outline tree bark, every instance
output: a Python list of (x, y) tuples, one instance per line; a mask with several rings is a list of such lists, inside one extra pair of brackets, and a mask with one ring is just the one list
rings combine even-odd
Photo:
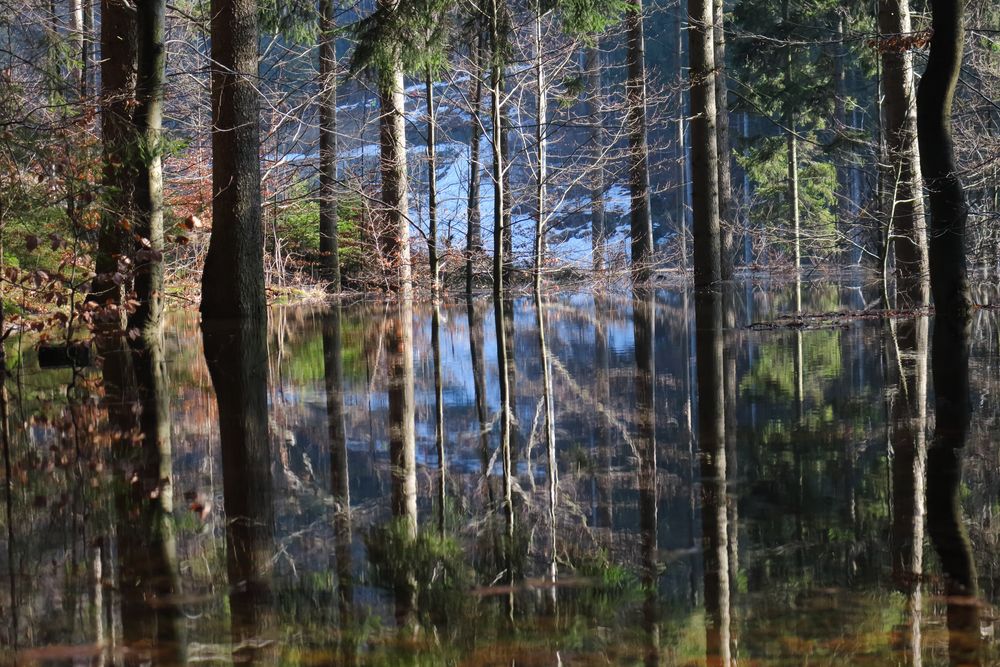
[(255, 0), (211, 0), (212, 105), (213, 113), (212, 151), (213, 209), (212, 233), (202, 278), (201, 311), (204, 317), (219, 318), (253, 317), (263, 321), (265, 306), (259, 151), (259, 108), (257, 96), (258, 58), (257, 4)]
[(320, 34), (319, 67), (321, 91), (319, 96), (320, 172), (319, 211), (320, 252), (322, 259), (322, 266), (328, 275), (331, 291), (339, 292), (342, 286), (340, 270), (338, 216), (335, 187), (337, 178), (337, 76), (336, 35), (336, 0), (320, 0)]
[[(383, 252), (389, 264), (389, 283), (391, 288), (405, 298), (412, 291), (408, 207), (404, 77), (398, 54), (394, 54), (390, 72), (383, 73), (379, 89), (381, 107), (380, 130), (382, 200), (386, 213), (386, 225), (384, 233)], [(382, 5), (392, 0), (381, 0)]]
[(908, 0), (880, 0), (878, 18), (880, 32), (884, 46), (881, 54), (884, 96), (883, 109), (885, 118), (883, 129), (893, 181), (891, 207), (888, 223), (893, 237), (896, 260), (897, 294), (903, 296), (910, 306), (921, 307), (929, 302), (929, 272), (919, 152), (917, 144), (917, 129), (916, 106), (911, 52), (904, 47), (895, 47), (884, 42), (885, 38), (909, 37), (911, 27)]
[(136, 298), (139, 304), (129, 320), (130, 327), (144, 329), (161, 326), (164, 291), (164, 269), (162, 259), (164, 249), (162, 149), (162, 111), (166, 56), (164, 40), (166, 0), (148, 0), (137, 6), (137, 38), (138, 66), (134, 123), (138, 141), (142, 148), (137, 164), (135, 191), (135, 233), (148, 240), (148, 246), (137, 252), (134, 258)]
[(136, 81), (136, 16), (122, 0), (101, 0), (101, 127), (103, 150), (102, 188), (105, 193), (105, 209), (102, 217), (95, 260), (95, 275), (88, 299), (103, 305), (107, 303), (121, 304), (125, 290), (124, 267), (120, 265), (120, 257), (133, 254), (130, 228), (132, 215), (132, 190), (134, 183), (134, 163), (130, 153), (134, 141), (132, 118)]
[(591, 120), (590, 138), (592, 159), (591, 164), (592, 173), (590, 190), (591, 212), (592, 261), (594, 273), (603, 271), (605, 262), (607, 225), (604, 201), (605, 177), (603, 158), (607, 141), (602, 110), (602, 86), (601, 82), (602, 58), (599, 42), (585, 48), (585, 68), (587, 83), (586, 114)]
[(494, 301), (502, 300), (507, 278), (508, 261), (505, 256), (510, 250), (505, 238), (509, 233), (505, 211), (507, 201), (505, 172), (507, 168), (505, 163), (506, 151), (503, 126), (504, 118), (502, 107), (503, 101), (503, 81), (502, 32), (499, 0), (492, 0), (491, 7), (491, 119), (494, 199), (493, 224), (494, 229), (493, 284)]
[(536, 109), (537, 120), (536, 125), (537, 176), (536, 185), (536, 224), (534, 244), (534, 285), (536, 291), (540, 290), (542, 269), (544, 261), (545, 245), (545, 208), (547, 172), (547, 86), (543, 64), (542, 49), (542, 24), (543, 12), (540, 0), (535, 1), (535, 15), (536, 95), (537, 104)]
[(653, 246), (648, 159), (646, 107), (646, 79), (642, 0), (629, 0), (627, 4), (625, 24), (627, 39), (626, 123), (629, 137), (628, 155), (629, 184), (631, 196), (630, 220), (631, 236), (631, 271), (633, 283), (647, 282), (651, 275)]
[(440, 290), (439, 277), (438, 236), (437, 212), (436, 149), (436, 120), (435, 116), (433, 83), (430, 70), (425, 72), (425, 96), (427, 108), (427, 128), (426, 147), (427, 161), (429, 231), (427, 241), (432, 294), (435, 299)]
[(721, 280), (730, 280), (733, 276), (736, 250), (735, 239), (735, 208), (733, 202), (731, 178), (731, 159), (728, 99), (728, 84), (726, 70), (726, 64), (724, 0), (714, 0), (713, 27), (715, 78), (716, 130), (718, 170), (718, 186), (720, 233), (720, 249), (721, 255), (720, 274)]
[(692, 201), (694, 236), (694, 280), (697, 288), (709, 287), (721, 280), (721, 260), (718, 141), (716, 129), (717, 112), (716, 105), (713, 23), (713, 5), (711, 0), (689, 0), (688, 7), (690, 28), (689, 35), (689, 49), (691, 88), (691, 132), (693, 195)]
[(477, 36), (472, 42), (472, 57), (471, 126), (467, 215), (466, 280), (466, 293), (471, 294), (473, 286), (474, 255), (482, 252), (482, 239), (480, 209), (480, 187), (481, 183), (480, 144), (482, 133), (481, 119), (483, 90), (483, 75), (484, 69), (482, 64), (483, 32), (477, 29)]

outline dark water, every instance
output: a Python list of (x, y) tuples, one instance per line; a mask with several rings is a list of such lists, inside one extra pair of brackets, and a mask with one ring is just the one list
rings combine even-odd
[[(1000, 324), (991, 310), (978, 311), (972, 328), (971, 377), (972, 424), (967, 442), (936, 445), (929, 319), (817, 318), (806, 327), (758, 326), (794, 311), (792, 290), (747, 283), (713, 302), (673, 288), (642, 294), (550, 294), (539, 312), (532, 297), (519, 297), (499, 308), (486, 299), (429, 304), (365, 304), (331, 309), (273, 309), (267, 328), (216, 327), (203, 334), (193, 313), (172, 314), (165, 328), (163, 349), (122, 350), (104, 341), (101, 367), (40, 371), (29, 339), (8, 348), (6, 490), (0, 520), (0, 662), (11, 664), (152, 664), (254, 662), (273, 664), (565, 665), (883, 665), (996, 664), (1000, 468), (994, 443), (1000, 409)], [(807, 286), (803, 298), (808, 313), (861, 310), (877, 290), (825, 283)]]

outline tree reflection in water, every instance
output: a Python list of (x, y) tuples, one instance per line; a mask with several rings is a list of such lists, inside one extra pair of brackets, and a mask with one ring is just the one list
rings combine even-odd
[(274, 536), (272, 461), (268, 427), (268, 368), (264, 321), (248, 318), (241, 320), (205, 320), (202, 324), (204, 351), (218, 406), (220, 446), (222, 451), (223, 497), (226, 520), (226, 570), (228, 578), (233, 650), (241, 661), (253, 661), (260, 658), (258, 651), (271, 624), (273, 600), (270, 572), (275, 549)]

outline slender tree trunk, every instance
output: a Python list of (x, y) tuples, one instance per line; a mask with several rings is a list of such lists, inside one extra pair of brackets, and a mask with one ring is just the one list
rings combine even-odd
[[(379, 88), (381, 110), (380, 121), (381, 174), (382, 184), (382, 201), (386, 211), (386, 225), (384, 233), (383, 248), (384, 255), (390, 263), (389, 281), (392, 288), (405, 298), (412, 291), (410, 241), (409, 236), (407, 161), (406, 150), (404, 78), (399, 52), (391, 54), (392, 61), (388, 71), (382, 73)], [(379, 0), (379, 7), (395, 12), (398, 6), (398, 0)]]
[[(912, 55), (909, 49), (886, 44), (881, 53), (884, 93), (883, 109), (885, 116), (884, 132), (894, 187), (889, 224), (894, 240), (897, 280), (897, 294), (902, 295), (909, 304), (920, 308), (929, 302), (929, 273), (919, 152), (917, 144), (917, 124)], [(911, 31), (908, 0), (879, 0), (879, 32), (883, 38), (908, 37)]]
[(535, 289), (534, 296), (537, 318), (539, 348), (541, 353), (542, 374), (543, 378), (542, 395), (543, 407), (545, 414), (545, 440), (548, 489), (549, 551), (548, 553), (549, 577), (553, 590), (551, 595), (555, 595), (555, 584), (557, 573), (557, 557), (556, 510), (558, 495), (558, 473), (556, 451), (554, 394), (553, 393), (550, 354), (546, 337), (545, 306), (540, 289)]
[(678, 1), (675, 17), (674, 63), (677, 74), (678, 89), (677, 110), (676, 166), (677, 174), (676, 206), (677, 229), (680, 240), (681, 268), (686, 276), (689, 266), (689, 257), (688, 236), (689, 232), (688, 217), (688, 183), (689, 177), (687, 164), (686, 127), (686, 106), (684, 102), (684, 77), (683, 73), (684, 37), (686, 31), (684, 19), (685, 3)]
[[(784, 113), (784, 120), (786, 127), (787, 186), (788, 222), (793, 234), (793, 257), (796, 280), (798, 279), (801, 263), (800, 232), (800, 220), (796, 116), (790, 96), (786, 95)], [(786, 90), (791, 90), (793, 78), (793, 48), (790, 44), (787, 48), (786, 66), (784, 75)], [(783, 16), (786, 23), (790, 22), (789, 0), (783, 0)]]
[(107, 303), (120, 304), (127, 286), (125, 279), (126, 268), (120, 264), (120, 257), (131, 257), (133, 249), (131, 233), (122, 222), (132, 219), (132, 189), (135, 182), (132, 153), (134, 142), (132, 116), (136, 82), (136, 16), (121, 0), (101, 0), (101, 127), (103, 150), (102, 186), (106, 196), (95, 260), (95, 275), (88, 299), (103, 305)]
[(431, 338), (433, 357), (433, 371), (435, 402), (435, 446), (438, 459), (438, 492), (437, 497), (439, 517), (439, 534), (444, 537), (446, 529), (445, 518), (447, 482), (447, 467), (445, 445), (444, 401), (442, 371), (442, 359), (440, 335), (440, 305), (436, 301), (433, 305)]
[(513, 491), (513, 476), (511, 446), (511, 425), (512, 417), (511, 394), (511, 384), (509, 370), (507, 331), (505, 308), (506, 304), (504, 299), (494, 297), (494, 310), (497, 360), (498, 365), (500, 410), (499, 418), (500, 426), (500, 451), (503, 468), (503, 505), (507, 523), (507, 539), (512, 538), (514, 529)]
[(691, 85), (691, 126), (693, 197), (692, 202), (694, 229), (694, 272), (696, 288), (703, 288), (721, 281), (721, 263), (719, 169), (716, 104), (713, 23), (713, 4), (711, 0), (689, 0), (689, 50)]
[(605, 175), (603, 160), (607, 140), (602, 109), (602, 56), (599, 43), (599, 38), (595, 36), (596, 43), (585, 48), (585, 68), (587, 83), (586, 106), (585, 114), (591, 119), (591, 129), (590, 138), (592, 158), (591, 167), (593, 171), (590, 190), (591, 211), (592, 265), (595, 273), (603, 271), (605, 262), (607, 226), (604, 201)]
[(718, 189), (720, 229), (720, 249), (721, 255), (720, 274), (721, 280), (730, 280), (733, 276), (736, 250), (735, 239), (735, 208), (733, 202), (731, 178), (731, 159), (728, 99), (728, 84), (726, 70), (726, 64), (724, 0), (714, 0), (713, 12), (714, 24), (713, 28), (715, 81), (716, 131), (718, 170)]
[(337, 292), (341, 291), (342, 279), (340, 272), (338, 216), (335, 187), (337, 178), (337, 66), (336, 43), (336, 0), (320, 0), (319, 16), (320, 28), (319, 68), (321, 91), (319, 97), (320, 179), (319, 202), (320, 251), (323, 267), (330, 281), (330, 291)]
[(137, 167), (135, 193), (136, 233), (148, 240), (149, 245), (135, 255), (135, 291), (139, 306), (129, 319), (131, 327), (142, 329), (159, 326), (162, 319), (164, 291), (164, 274), (162, 258), (164, 250), (162, 148), (162, 112), (166, 54), (164, 40), (166, 0), (148, 0), (138, 6), (137, 25), (138, 72), (136, 90), (137, 105), (134, 118), (138, 140), (143, 148)]
[(81, 44), (80, 98), (85, 101), (90, 94), (93, 64), (92, 55), (94, 32), (93, 0), (82, 0), (82, 10), (83, 32)]
[[(845, 142), (848, 129), (846, 107), (846, 80), (844, 63), (846, 47), (844, 39), (844, 12), (838, 12), (833, 57), (834, 108), (833, 129), (839, 139)], [(851, 215), (853, 205), (849, 169), (846, 162), (853, 150), (846, 148), (839, 151), (836, 163), (837, 191), (837, 213), (836, 228), (846, 237), (851, 231), (845, 226)]]
[(392, 469), (392, 492), (391, 496), (392, 516), (403, 520), (408, 536), (413, 540), (417, 534), (417, 516), (414, 383), (412, 302), (407, 298), (403, 298), (394, 306), (396, 310), (387, 322), (387, 333), (389, 370), (388, 387), (389, 422), (389, 446)]
[(542, 53), (542, 21), (543, 15), (541, 1), (535, 0), (535, 34), (537, 103), (536, 114), (537, 118), (536, 133), (537, 166), (536, 199), (536, 222), (534, 256), (534, 283), (536, 291), (540, 290), (545, 248), (545, 208), (547, 172), (547, 124), (548, 120), (547, 99), (547, 88)]
[(440, 291), (439, 278), (437, 199), (436, 158), (436, 122), (433, 83), (429, 68), (425, 73), (425, 94), (427, 109), (427, 128), (426, 147), (427, 161), (429, 230), (427, 239), (432, 295), (436, 299)]
[[(342, 315), (339, 305), (331, 309), (329, 320), (325, 321), (322, 335), (328, 430), (330, 445), (331, 492), (335, 505), (334, 527), (338, 609), (340, 616), (340, 627), (349, 629), (353, 599), (351, 501), (350, 494), (349, 469), (344, 401), (342, 339)], [(351, 643), (348, 639), (343, 646), (344, 661), (350, 665), (354, 653)]]
[(472, 59), (471, 124), (467, 220), (466, 293), (471, 294), (473, 286), (474, 256), (483, 251), (480, 213), (480, 188), (481, 180), (480, 145), (482, 134), (482, 119), (483, 76), (482, 53), (484, 48), (482, 31), (478, 29), (476, 37), (472, 42)]
[(84, 63), (86, 32), (85, 34), (84, 5), (88, 0), (69, 0), (70, 16), (69, 41), (71, 48), (72, 57), (81, 59), (80, 64), (72, 66), (69, 75), (69, 83), (82, 99), (85, 88), (84, 79), (86, 71)]
[(704, 590), (706, 606), (706, 664), (728, 667), (731, 660), (727, 507), (724, 354), (722, 328), (722, 293), (718, 290), (701, 290), (696, 293), (696, 343), (698, 399), (698, 438), (702, 494), (702, 523), (704, 566)]
[(263, 320), (265, 305), (260, 179), (259, 105), (257, 95), (258, 59), (257, 0), (211, 0), (212, 105), (213, 113), (212, 151), (213, 207), (212, 234), (203, 272), (201, 311), (204, 317), (221, 318), (255, 317)]
[(503, 103), (503, 85), (502, 32), (499, 0), (492, 0), (491, 25), (491, 118), (494, 200), (493, 224), (494, 228), (493, 285), (494, 300), (501, 301), (507, 280), (505, 276), (507, 265), (506, 254), (508, 250), (505, 237), (510, 231), (505, 228), (506, 184), (505, 144), (503, 128), (504, 119), (502, 107)]
[(608, 414), (610, 407), (610, 381), (607, 336), (605, 328), (611, 326), (611, 319), (606, 294), (596, 293), (594, 299), (594, 340), (595, 380), (593, 414), (593, 438), (597, 445), (600, 465), (597, 474), (597, 508), (595, 526), (610, 532), (613, 527), (613, 489), (611, 471), (614, 451)]
[(649, 178), (646, 108), (646, 79), (642, 0), (628, 0), (625, 23), (627, 35), (627, 71), (626, 92), (627, 104), (626, 121), (629, 137), (629, 184), (631, 196), (630, 218), (631, 222), (631, 248), (632, 278), (634, 283), (644, 283), (651, 277), (653, 244)]

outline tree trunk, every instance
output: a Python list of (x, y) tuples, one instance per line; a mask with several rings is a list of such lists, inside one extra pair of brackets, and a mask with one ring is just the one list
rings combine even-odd
[(502, 108), (503, 88), (503, 69), (501, 39), (502, 39), (499, 0), (492, 0), (491, 27), (491, 120), (494, 199), (493, 224), (494, 229), (493, 284), (494, 301), (502, 300), (504, 288), (506, 284), (507, 261), (505, 255), (509, 252), (505, 238), (509, 232), (505, 225), (506, 187), (505, 143), (503, 127), (504, 120)]
[(203, 272), (201, 311), (204, 317), (219, 318), (255, 317), (263, 320), (265, 307), (259, 149), (258, 58), (257, 4), (255, 0), (211, 0), (212, 108), (213, 112), (212, 152), (213, 206), (212, 234)]
[(436, 299), (440, 289), (439, 278), (438, 235), (437, 212), (436, 149), (436, 121), (435, 117), (433, 83), (430, 70), (425, 72), (425, 94), (427, 109), (427, 128), (426, 147), (427, 161), (429, 230), (427, 239), (432, 296)]
[(629, 136), (629, 152), (628, 163), (631, 204), (630, 210), (632, 279), (634, 283), (644, 283), (651, 277), (653, 243), (650, 204), (646, 108), (646, 79), (644, 47), (642, 0), (628, 0), (625, 24), (627, 35), (626, 123)]
[(417, 521), (415, 424), (412, 301), (403, 297), (394, 307), (397, 311), (387, 320), (388, 364), (389, 447), (392, 470), (392, 515), (403, 520), (408, 535), (411, 539), (417, 536)]
[(483, 92), (483, 75), (484, 69), (482, 65), (483, 35), (481, 30), (477, 30), (477, 34), (472, 43), (472, 58), (471, 125), (467, 222), (466, 293), (471, 294), (473, 286), (474, 255), (483, 251), (480, 212), (480, 186), (481, 182), (480, 147), (482, 132), (481, 112)]
[(692, 201), (694, 236), (694, 276), (696, 288), (708, 287), (721, 280), (720, 220), (718, 139), (716, 129), (717, 112), (716, 105), (713, 23), (713, 5), (711, 0), (689, 0), (689, 50), (691, 85), (691, 133), (693, 196)]
[(137, 22), (138, 71), (136, 89), (137, 105), (134, 120), (138, 140), (143, 149), (138, 160), (135, 189), (135, 233), (148, 240), (148, 246), (134, 256), (136, 298), (139, 304), (129, 320), (130, 328), (144, 329), (159, 326), (162, 318), (164, 291), (164, 273), (162, 255), (164, 250), (162, 148), (162, 112), (166, 54), (164, 39), (166, 0), (149, 0), (138, 5)]
[[(784, 120), (786, 127), (787, 188), (788, 222), (793, 234), (793, 252), (794, 268), (797, 285), (800, 273), (801, 259), (800, 236), (800, 220), (796, 120), (796, 115), (790, 96), (786, 95), (784, 106)], [(793, 70), (793, 48), (790, 44), (787, 48), (786, 68), (784, 73), (786, 90), (792, 90)], [(790, 22), (789, 0), (783, 0), (783, 17), (786, 24)], [(796, 313), (800, 312), (801, 304), (797, 302), (796, 307)]]
[(535, 13), (535, 33), (537, 105), (536, 112), (537, 119), (536, 130), (537, 170), (536, 193), (536, 222), (534, 250), (534, 285), (536, 291), (540, 290), (542, 269), (544, 261), (545, 245), (545, 210), (547, 167), (547, 86), (543, 65), (542, 48), (542, 21), (543, 15), (541, 2), (536, 0)]
[(103, 150), (102, 188), (106, 194), (95, 260), (95, 275), (88, 299), (103, 305), (107, 303), (121, 304), (127, 284), (124, 280), (124, 266), (120, 266), (119, 258), (132, 256), (132, 237), (123, 221), (132, 222), (132, 189), (134, 181), (132, 150), (134, 146), (132, 116), (136, 82), (136, 15), (120, 0), (101, 0), (101, 127)]
[(603, 271), (605, 262), (607, 225), (604, 201), (605, 177), (603, 159), (607, 141), (602, 110), (602, 87), (601, 82), (602, 58), (599, 43), (586, 47), (584, 68), (587, 80), (586, 114), (591, 120), (591, 134), (590, 138), (592, 157), (591, 168), (593, 172), (590, 189), (591, 211), (592, 263), (594, 273)]
[(706, 664), (729, 667), (731, 661), (728, 542), (727, 514), (725, 401), (724, 358), (722, 328), (722, 293), (718, 290), (701, 290), (696, 293), (696, 360), (698, 395), (698, 442), (702, 492), (702, 524), (704, 567), (704, 589), (706, 612)]
[(960, 499), (961, 455), (969, 434), (970, 410), (969, 356), (972, 302), (966, 266), (965, 243), (968, 208), (962, 183), (958, 178), (951, 133), (951, 110), (962, 61), (964, 0), (931, 0), (933, 37), (928, 62), (917, 93), (918, 135), (921, 167), (929, 193), (931, 228), (929, 250), (931, 290), (936, 311), (932, 345), (932, 368), (935, 398), (935, 429), (927, 461), (927, 517), (930, 536), (946, 576), (947, 622), (952, 663), (973, 664), (980, 639), (978, 606), (962, 599), (977, 597), (977, 580), (972, 551), (962, 516)]
[[(903, 47), (896, 48), (882, 41), (885, 45), (881, 54), (884, 94), (883, 108), (885, 117), (884, 134), (893, 181), (893, 194), (889, 224), (893, 238), (896, 260), (897, 294), (903, 296), (910, 306), (921, 307), (929, 302), (929, 273), (919, 152), (917, 144), (917, 124), (911, 51)], [(880, 0), (878, 20), (882, 38), (907, 37), (911, 31), (908, 0)]]
[[(404, 78), (398, 54), (394, 54), (390, 72), (383, 73), (379, 89), (381, 109), (380, 122), (381, 175), (382, 181), (382, 203), (386, 211), (386, 226), (384, 232), (383, 250), (384, 256), (389, 263), (389, 286), (405, 298), (412, 291), (408, 208)], [(391, 0), (381, 0), (380, 4), (384, 5)]]
[(444, 399), (442, 373), (442, 361), (440, 329), (441, 318), (440, 311), (440, 304), (435, 301), (433, 305), (431, 335), (431, 339), (433, 358), (433, 372), (435, 403), (435, 445), (438, 458), (438, 495), (437, 493), (439, 532), (443, 538), (446, 530), (445, 516), (447, 483), (447, 467), (445, 445)]
[[(833, 59), (834, 109), (833, 128), (838, 140), (845, 142), (848, 129), (846, 107), (846, 80), (844, 63), (846, 46), (844, 39), (844, 13), (838, 12)], [(852, 151), (843, 148), (838, 154), (836, 162), (837, 192), (837, 212), (836, 227), (845, 238), (852, 232), (845, 226), (851, 215), (853, 205), (849, 169), (846, 161)], [(837, 257), (849, 258), (847, 253), (837, 253)]]
[[(81, 64), (72, 66), (69, 75), (69, 84), (82, 98), (85, 91), (84, 79), (86, 70), (84, 64), (86, 32), (85, 34), (84, 3), (89, 0), (69, 0), (70, 16), (69, 41), (73, 58), (81, 58)], [(146, 7), (140, 7), (141, 12)]]
[(336, 8), (335, 0), (320, 0), (320, 28), (319, 68), (321, 91), (319, 96), (320, 172), (319, 209), (320, 252), (322, 259), (322, 266), (330, 279), (330, 291), (339, 292), (342, 286), (340, 273), (338, 215), (335, 189), (337, 177), (337, 97)]
[(217, 400), (223, 481), (223, 497), (226, 516), (226, 569), (230, 586), (231, 630), (233, 645), (245, 645), (247, 655), (235, 656), (238, 660), (252, 660), (256, 651), (249, 639), (259, 637), (269, 624), (272, 608), (272, 596), (269, 571), (274, 549), (273, 481), (271, 473), (272, 457), (268, 427), (267, 375), (268, 371), (265, 325), (262, 318), (247, 317), (237, 320), (204, 319), (202, 325), (204, 353)]
[(733, 202), (731, 178), (731, 159), (728, 99), (728, 84), (726, 72), (726, 55), (724, 25), (724, 0), (714, 0), (713, 25), (715, 80), (716, 130), (718, 173), (718, 186), (720, 233), (720, 249), (721, 255), (720, 274), (721, 280), (730, 280), (733, 276), (736, 250), (735, 241), (735, 208)]

